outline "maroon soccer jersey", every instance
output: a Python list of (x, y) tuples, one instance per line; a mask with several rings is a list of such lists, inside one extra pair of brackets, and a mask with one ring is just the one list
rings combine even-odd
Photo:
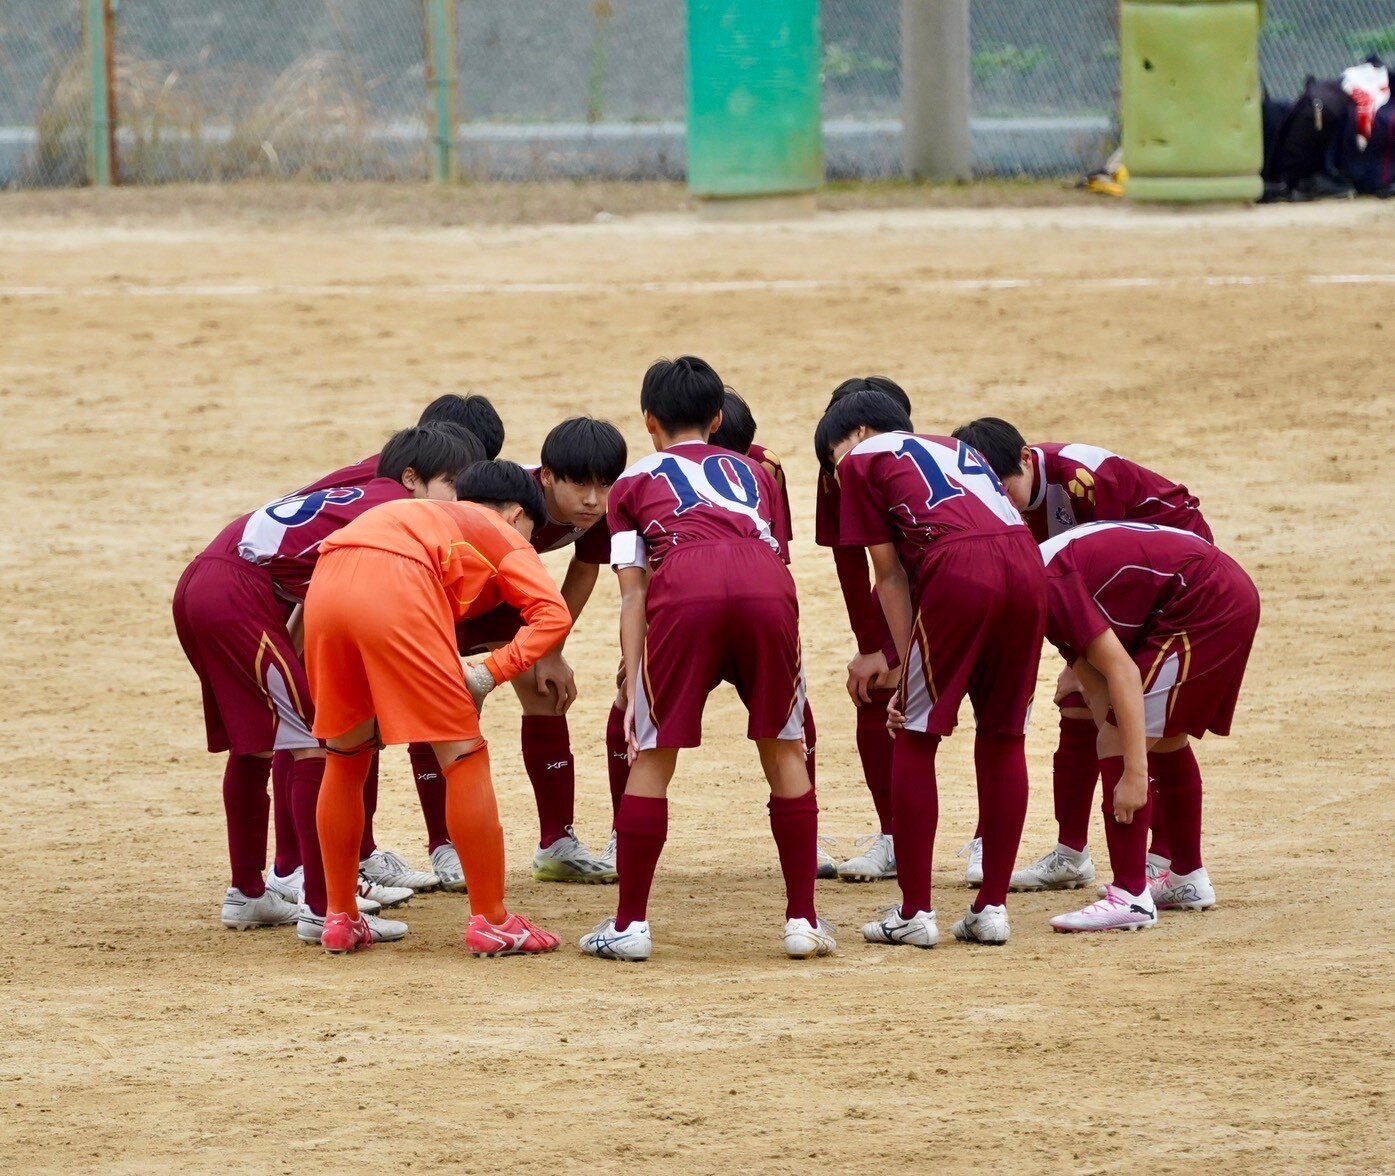
[(774, 517), (781, 495), (770, 473), (755, 461), (726, 449), (699, 442), (685, 442), (636, 462), (616, 482), (610, 494), (607, 520), (612, 539), (611, 563), (617, 567), (648, 567), (657, 570), (671, 552), (683, 545), (762, 541), (788, 562), (788, 536), (780, 534)]
[(835, 547), (840, 546), (840, 527), (841, 497), (839, 484), (835, 476), (821, 471), (817, 482), (815, 501), (815, 541), (818, 546)]
[(210, 545), (206, 552), (236, 556), (269, 572), (279, 597), (303, 602), (323, 540), (371, 507), (411, 496), (398, 481), (378, 477), (364, 485), (326, 488), (299, 493), (277, 501), (231, 523)]
[(380, 455), (373, 454), (354, 464), (335, 471), (295, 492), (299, 495), (307, 495), (316, 491), (364, 485), (376, 479)]
[(1024, 524), (995, 476), (974, 449), (948, 438), (891, 431), (868, 438), (843, 457), (838, 468), (841, 496), (839, 537), (842, 543), (866, 547), (892, 542), (918, 591), (922, 586), (937, 544), (958, 536), (1010, 533)]
[[(607, 520), (604, 515), (588, 528), (578, 528), (567, 523), (554, 521), (550, 518), (533, 532), (531, 543), (534, 549), (541, 554), (558, 550), (569, 545), (575, 544), (574, 558), (583, 563), (594, 564), (607, 564), (610, 558), (610, 531)], [(526, 467), (542, 490), (541, 467)]]
[(766, 447), (757, 442), (753, 442), (746, 455), (769, 473), (779, 492), (778, 501), (772, 513), (774, 524), (774, 533), (788, 544), (792, 539), (792, 520), (786, 476), (780, 458)]
[(1139, 465), (1104, 449), (1084, 444), (1046, 443), (1031, 447), (1033, 498), (1022, 515), (1038, 544), (1077, 525), (1093, 521), (1135, 521), (1151, 523), (1188, 531), (1210, 541), (1212, 535), (1199, 509), (1199, 500), (1182, 487)]

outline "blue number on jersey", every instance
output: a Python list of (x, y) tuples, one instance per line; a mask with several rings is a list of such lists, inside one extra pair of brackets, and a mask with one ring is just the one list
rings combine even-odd
[(363, 489), (356, 487), (344, 487), (317, 491), (303, 497), (295, 497), (284, 499), (265, 508), (265, 514), (288, 529), (308, 524), (329, 504), (349, 504), (363, 497)]
[(981, 475), (989, 478), (990, 482), (999, 493), (1006, 494), (999, 478), (977, 450), (960, 442), (958, 446), (958, 467), (962, 473), (973, 475)]
[(942, 503), (964, 495), (966, 490), (952, 484), (936, 462), (934, 457), (918, 439), (908, 438), (895, 453), (896, 458), (910, 458), (926, 482), (929, 494), (926, 504), (927, 509), (932, 509)]
[(701, 504), (703, 500), (694, 489), (677, 460), (670, 456), (660, 461), (649, 473), (650, 478), (662, 478), (668, 483), (678, 502), (674, 515), (681, 515)]
[[(701, 467), (705, 478), (711, 489), (734, 504), (750, 509), (757, 508), (760, 500), (758, 483), (751, 469), (740, 460), (728, 458), (724, 455), (711, 455), (704, 460)], [(706, 501), (692, 485), (679, 462), (672, 455), (662, 459), (648, 475), (653, 478), (663, 478), (670, 486), (678, 502), (674, 515), (680, 515)], [(734, 474), (736, 486), (730, 481)]]

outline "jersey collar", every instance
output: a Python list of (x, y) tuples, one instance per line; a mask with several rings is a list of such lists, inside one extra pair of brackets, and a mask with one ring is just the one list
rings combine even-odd
[(1033, 510), (1039, 507), (1044, 499), (1046, 490), (1045, 463), (1044, 455), (1041, 449), (1033, 447), (1030, 451), (1032, 455), (1032, 475), (1034, 479), (1034, 493), (1032, 499), (1027, 506), (1027, 510)]

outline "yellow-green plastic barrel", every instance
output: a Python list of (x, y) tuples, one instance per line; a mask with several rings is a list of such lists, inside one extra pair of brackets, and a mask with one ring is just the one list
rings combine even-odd
[(1127, 195), (1139, 201), (1171, 201), (1256, 200), (1261, 193), (1262, 141), (1258, 45), (1263, 6), (1255, 0), (1123, 0), (1121, 7), (1121, 102), (1124, 160), (1129, 172)]
[(689, 186), (696, 195), (712, 197), (753, 196), (807, 191), (817, 188), (823, 180), (820, 87), (821, 47), (818, 0), (690, 0), (688, 27), (689, 55), (688, 161)]

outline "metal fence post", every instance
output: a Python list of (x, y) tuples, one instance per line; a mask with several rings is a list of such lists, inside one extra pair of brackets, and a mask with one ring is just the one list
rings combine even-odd
[(456, 0), (425, 0), (426, 72), (428, 91), (431, 98), (433, 115), (432, 179), (438, 183), (454, 183), (458, 177), (456, 133), (458, 81), (456, 35)]
[(965, 180), (971, 179), (969, 0), (902, 0), (902, 74), (903, 170), (908, 179)]
[(114, 87), (114, 28), (113, 11), (116, 0), (85, 0), (85, 32), (89, 97), (89, 133), (88, 170), (89, 180), (95, 187), (106, 188), (114, 182), (116, 123)]

